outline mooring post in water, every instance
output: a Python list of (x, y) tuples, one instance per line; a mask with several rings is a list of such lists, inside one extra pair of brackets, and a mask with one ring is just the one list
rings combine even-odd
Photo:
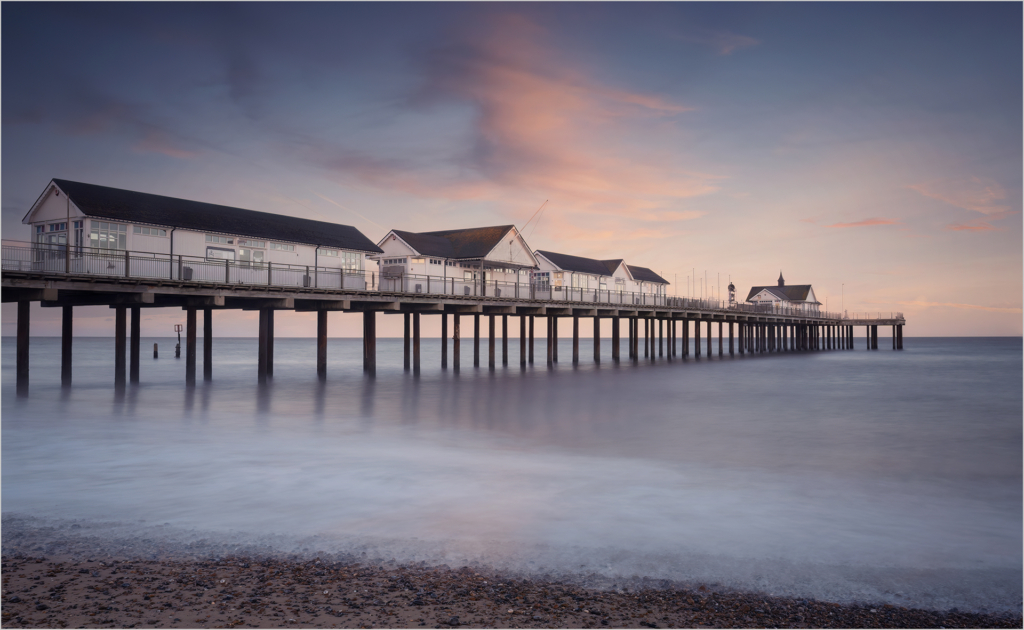
[(412, 341), (413, 361), (413, 374), (417, 376), (420, 372), (420, 313), (415, 311), (412, 315), (412, 319), (413, 337)]
[(480, 343), (480, 314), (474, 314), (474, 367), (479, 367)]
[(327, 329), (328, 311), (324, 310), (317, 310), (317, 375), (320, 380), (326, 379), (327, 367)]
[(878, 325), (872, 325), (872, 350), (878, 350)]
[(600, 344), (601, 340), (600, 329), (600, 318), (595, 315), (593, 324), (594, 332), (594, 359), (595, 363), (600, 363)]
[(903, 340), (902, 331), (903, 325), (901, 324), (897, 326), (897, 337), (898, 335), (897, 347), (898, 351), (903, 349)]
[(574, 314), (572, 318), (573, 322), (572, 365), (578, 365), (579, 361), (579, 317)]
[(502, 317), (502, 366), (508, 366), (508, 316), (503, 314)]
[(72, 382), (72, 349), (73, 327), (73, 306), (62, 306), (62, 336), (61, 343), (62, 347), (61, 358), (61, 381), (62, 387), (69, 387)]
[(127, 317), (127, 308), (124, 306), (115, 306), (115, 388), (123, 388), (126, 383), (126, 355)]
[(441, 312), (441, 366), (442, 370), (447, 369), (448, 361), (448, 325), (447, 314)]
[(495, 316), (487, 316), (487, 369), (491, 370), (495, 370)]
[(158, 344), (154, 342), (153, 347), (153, 358), (156, 359), (158, 358)]
[(408, 372), (411, 368), (411, 313), (403, 313), (404, 321), (404, 335), (403, 339), (404, 357), (404, 370)]
[(267, 380), (267, 359), (268, 313), (269, 309), (262, 307), (259, 311), (258, 352), (258, 383), (265, 384)]
[(204, 381), (212, 381), (212, 366), (213, 368), (212, 353), (213, 338), (212, 331), (212, 308), (204, 308), (203, 312), (204, 322), (204, 357), (203, 361), (204, 375)]
[(620, 358), (620, 317), (616, 316), (612, 318), (612, 339), (611, 344), (612, 358), (613, 362), (619, 362)]
[(139, 384), (140, 375), (140, 307), (136, 306), (132, 306), (130, 310), (130, 333), (129, 356), (129, 382), (133, 384)]
[(21, 396), (28, 395), (29, 375), (29, 340), (30, 318), (30, 302), (26, 300), (19, 300), (17, 314), (16, 364), (16, 395)]
[(460, 371), (461, 355), (461, 342), (460, 319), (460, 313), (453, 313), (453, 368), (455, 372)]
[(196, 378), (196, 329), (197, 325), (196, 316), (196, 308), (186, 308), (186, 386), (194, 386)]
[(364, 370), (371, 376), (375, 375), (376, 361), (376, 342), (375, 311), (368, 310), (363, 312)]

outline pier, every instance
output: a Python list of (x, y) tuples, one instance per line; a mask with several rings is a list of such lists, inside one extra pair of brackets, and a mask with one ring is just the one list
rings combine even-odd
[[(892, 350), (902, 350), (902, 313), (858, 314), (852, 317), (749, 304), (736, 305), (651, 294), (567, 289), (560, 294), (536, 291), (534, 287), (512, 290), (482, 279), (470, 290), (442, 284), (435, 293), (381, 290), (376, 274), (362, 272), (327, 289), (294, 280), (294, 274), (281, 274), (277, 283), (269, 271), (257, 282), (217, 282), (174, 271), (209, 263), (176, 256), (157, 266), (152, 254), (77, 252), (76, 257), (104, 257), (109, 266), (79, 265), (90, 273), (77, 273), (74, 265), (62, 265), (71, 256), (39, 261), (39, 251), (28, 244), (4, 245), (0, 278), (3, 302), (17, 302), (17, 391), (26, 394), (29, 381), (30, 302), (62, 309), (61, 379), (64, 386), (72, 384), (71, 357), (74, 306), (103, 305), (115, 309), (115, 388), (139, 382), (139, 334), (142, 312), (154, 308), (180, 308), (186, 312), (185, 385), (195, 386), (197, 367), (196, 341), (198, 311), (202, 310), (204, 326), (203, 380), (212, 380), (213, 311), (229, 309), (259, 310), (259, 345), (255, 378), (262, 383), (273, 377), (274, 311), (316, 312), (316, 359), (318, 378), (327, 378), (327, 312), (359, 313), (363, 321), (363, 370), (372, 376), (376, 369), (376, 314), (404, 315), (404, 368), (420, 373), (420, 321), (425, 315), (442, 317), (441, 369), (448, 369), (447, 339), (450, 320), (453, 340), (452, 370), (461, 370), (461, 316), (472, 315), (473, 366), (479, 367), (481, 334), (487, 335), (487, 369), (500, 365), (509, 365), (509, 337), (516, 327), (510, 317), (519, 319), (519, 366), (534, 364), (536, 319), (544, 321), (546, 339), (545, 360), (549, 366), (559, 361), (556, 339), (560, 319), (572, 319), (572, 364), (580, 362), (579, 319), (591, 318), (594, 325), (594, 361), (600, 361), (601, 319), (611, 320), (611, 361), (620, 361), (620, 332), (625, 321), (627, 359), (634, 362), (689, 356), (692, 337), (694, 357), (702, 357), (702, 336), (706, 338), (706, 356), (845, 350), (856, 349), (855, 328), (864, 327), (865, 349), (878, 350), (878, 326), (892, 328)], [(231, 278), (238, 261), (216, 262), (223, 278)], [(318, 272), (305, 268), (306, 278)], [(127, 344), (130, 312), (131, 343)]]

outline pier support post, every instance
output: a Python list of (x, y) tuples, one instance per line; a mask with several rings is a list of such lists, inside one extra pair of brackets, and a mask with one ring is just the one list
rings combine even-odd
[(503, 314), (502, 317), (502, 366), (508, 366), (508, 316)]
[(317, 310), (317, 357), (316, 362), (318, 379), (322, 380), (326, 380), (327, 364), (327, 335), (328, 311), (324, 310)]
[(275, 312), (272, 308), (267, 310), (267, 326), (268, 330), (267, 335), (267, 358), (266, 362), (267, 366), (267, 375), (272, 377), (274, 369), (274, 349), (275, 331), (274, 326)]
[(903, 350), (903, 344), (902, 329), (903, 325), (896, 325), (897, 343), (897, 350)]
[(474, 314), (474, 367), (479, 367), (480, 355), (480, 314)]
[(593, 324), (594, 332), (594, 363), (600, 363), (601, 347), (600, 318), (595, 315)]
[(871, 325), (871, 347), (873, 351), (878, 349), (878, 329), (877, 325)]
[(204, 375), (204, 381), (212, 381), (212, 347), (213, 343), (212, 326), (212, 308), (203, 308), (204, 326), (204, 357), (203, 361)]
[(559, 360), (558, 355), (558, 341), (559, 337), (558, 328), (558, 318), (557, 316), (553, 318), (553, 335), (552, 339), (553, 345), (553, 360), (556, 364)]
[(547, 318), (547, 342), (546, 346), (547, 358), (547, 365), (550, 366), (553, 364), (553, 349), (552, 345), (553, 329), (554, 325), (553, 322), (555, 318), (549, 315)]
[(644, 325), (643, 329), (644, 339), (644, 358), (648, 358), (650, 354), (650, 346), (649, 342), (650, 336), (650, 319), (644, 316), (643, 321)]
[(663, 358), (664, 354), (664, 320), (658, 317), (657, 322), (658, 346), (658, 356)]
[(711, 320), (708, 320), (707, 333), (707, 355), (710, 360), (713, 353), (713, 331), (712, 326), (713, 324)]
[(364, 363), (364, 371), (374, 377), (376, 368), (376, 312), (371, 310), (363, 311), (363, 333)]
[(729, 322), (729, 352), (730, 356), (734, 356), (734, 330), (733, 326), (734, 326), (733, 322)]
[[(269, 309), (263, 308), (259, 310), (259, 327), (258, 350), (258, 380), (259, 384), (265, 384), (267, 380), (267, 348), (268, 326), (268, 315)], [(364, 360), (364, 370), (365, 368), (365, 358)]]
[(448, 363), (448, 325), (447, 314), (441, 312), (441, 366), (442, 370), (447, 369)]
[(896, 326), (892, 324), (892, 331), (891, 335), (892, 347), (893, 350), (896, 350)]
[(73, 328), (73, 306), (62, 306), (62, 313), (61, 366), (61, 381), (62, 387), (70, 387), (72, 382), (72, 350)]
[(573, 323), (572, 363), (574, 366), (579, 364), (579, 317), (575, 315), (572, 317)]
[(719, 357), (723, 356), (723, 322), (719, 320), (718, 325), (718, 343)]
[(694, 322), (695, 344), (695, 357), (700, 357), (702, 353), (701, 350), (701, 321), (697, 318)]
[(25, 397), (28, 393), (29, 378), (30, 302), (26, 300), (18, 300), (17, 321), (16, 356), (16, 395)]
[(495, 366), (495, 316), (487, 316), (487, 367), (494, 372)]
[(519, 316), (520, 326), (520, 366), (524, 368), (527, 364), (527, 351), (526, 330), (527, 326), (526, 324), (527, 316), (521, 315)]
[(612, 343), (611, 341), (612, 358), (613, 362), (619, 362), (620, 358), (620, 352), (619, 348), (620, 342), (620, 318), (616, 316), (612, 318)]
[(196, 308), (186, 308), (187, 317), (186, 326), (186, 386), (195, 386), (196, 374), (196, 339), (197, 331)]
[(129, 355), (129, 382), (133, 384), (138, 384), (140, 377), (140, 307), (134, 306), (130, 308), (130, 332)]
[(453, 316), (453, 368), (455, 372), (460, 372), (461, 356), (461, 342), (460, 319), (460, 314), (456, 313)]
[(690, 326), (690, 320), (684, 317), (681, 322), (682, 334), (682, 355), (687, 358), (690, 354), (689, 342), (690, 336), (689, 330)]
[(126, 358), (125, 354), (126, 350), (127, 319), (126, 314), (127, 310), (125, 306), (117, 306), (115, 309), (115, 388), (123, 389), (126, 383)]
[(404, 324), (403, 345), (404, 370), (408, 372), (411, 368), (411, 313), (403, 313)]
[(528, 318), (528, 337), (529, 335), (528, 344), (528, 361), (531, 366), (534, 362), (535, 338), (535, 316), (531, 314)]
[(420, 313), (416, 312), (412, 314), (412, 320), (413, 336), (412, 340), (413, 360), (413, 375), (419, 375), (420, 371), (421, 361), (420, 362), (421, 355), (420, 351), (421, 347), (420, 340)]

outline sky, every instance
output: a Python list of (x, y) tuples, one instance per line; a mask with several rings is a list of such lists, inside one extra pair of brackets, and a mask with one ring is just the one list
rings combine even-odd
[[(27, 240), (21, 219), (52, 177), (352, 225), (377, 242), (390, 228), (419, 231), (504, 224), (524, 226), (546, 200), (544, 210), (524, 231), (530, 247), (651, 267), (672, 282), (675, 295), (691, 295), (694, 274), (724, 295), (730, 278), (743, 300), (750, 286), (774, 284), (781, 270), (789, 284), (811, 284), (830, 311), (904, 313), (906, 336), (1022, 335), (1022, 5), (1018, 3), (706, 3), (2, 3), (0, 194), (3, 239)], [(76, 308), (76, 335), (113, 335), (113, 312), (105, 307)], [(235, 336), (256, 335), (256, 314), (219, 310), (214, 326)], [(315, 336), (315, 315), (278, 313), (278, 336)], [(183, 311), (144, 310), (143, 335), (168, 335)], [(59, 310), (34, 308), (33, 335), (60, 335)], [(331, 314), (330, 336), (359, 336), (359, 314)], [(381, 317), (379, 335), (400, 335), (400, 318)], [(14, 333), (15, 305), (3, 305), (3, 335)], [(425, 335), (437, 335), (437, 318), (425, 318)]]

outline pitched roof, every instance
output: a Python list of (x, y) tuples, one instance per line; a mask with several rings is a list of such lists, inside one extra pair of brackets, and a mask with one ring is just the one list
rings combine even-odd
[(606, 267), (608, 271), (608, 275), (612, 275), (619, 266), (624, 263), (623, 259), (613, 259), (609, 260), (605, 260), (601, 261)]
[(512, 225), (447, 230), (419, 233), (422, 235), (440, 237), (447, 240), (450, 244), (452, 253), (446, 256), (453, 258), (483, 258), (493, 250), (507, 233), (515, 227)]
[(442, 237), (424, 233), (418, 233), (396, 230), (390, 230), (396, 235), (404, 241), (418, 253), (427, 256), (431, 256), (447, 258), (456, 258), (451, 241)]
[(265, 239), (285, 241), (365, 252), (380, 253), (380, 249), (356, 228), (351, 226), (169, 197), (59, 179), (53, 180), (85, 215), (121, 221), (134, 222)]
[(636, 281), (669, 284), (664, 278), (647, 268), (630, 265), (626, 265), (630, 273)]
[(783, 300), (792, 301), (807, 301), (811, 289), (811, 285), (787, 285), (783, 286), (756, 286), (751, 288), (746, 299), (747, 302), (764, 289)]
[(536, 252), (542, 255), (563, 270), (597, 275), (600, 276), (609, 276), (614, 267), (610, 272), (607, 265), (603, 261), (542, 250)]

